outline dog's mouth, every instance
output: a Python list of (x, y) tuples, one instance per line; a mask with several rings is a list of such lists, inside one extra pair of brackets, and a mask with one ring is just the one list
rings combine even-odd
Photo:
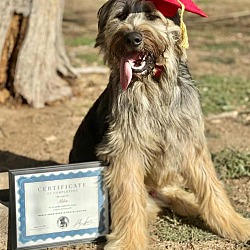
[(134, 74), (138, 76), (141, 75), (145, 75), (149, 74), (152, 70), (154, 66), (154, 60), (152, 56), (150, 54), (142, 52), (134, 51), (135, 52), (131, 52), (125, 56), (122, 57), (120, 61), (120, 81), (123, 89), (126, 90), (128, 87), (132, 79), (133, 75)]

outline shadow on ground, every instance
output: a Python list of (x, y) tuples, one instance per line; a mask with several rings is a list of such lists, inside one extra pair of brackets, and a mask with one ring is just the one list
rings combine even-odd
[[(42, 167), (55, 165), (59, 165), (59, 163), (54, 161), (48, 160), (43, 160), (45, 161), (38, 160), (23, 156), (7, 151), (1, 151), (0, 149), (0, 173), (3, 172), (8, 172), (9, 170), (13, 170), (31, 168)], [(9, 201), (9, 189), (3, 189), (5, 190), (0, 190), (0, 201), (7, 202)]]
[(0, 172), (6, 172), (10, 170), (27, 168), (40, 167), (42, 167), (54, 165), (59, 165), (60, 163), (53, 161), (49, 160), (45, 160), (43, 161), (34, 159), (20, 155), (7, 151), (1, 151), (0, 149)]

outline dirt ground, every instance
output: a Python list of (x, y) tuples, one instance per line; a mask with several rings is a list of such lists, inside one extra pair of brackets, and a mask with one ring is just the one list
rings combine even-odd
[[(11, 103), (0, 105), (0, 172), (4, 172), (10, 169), (24, 168), (54, 165), (68, 162), (68, 155), (71, 147), (74, 134), (81, 121), (91, 105), (105, 87), (108, 80), (108, 74), (85, 74), (79, 76), (77, 80), (73, 85), (74, 95), (72, 98), (56, 102), (49, 105), (42, 109), (33, 109), (25, 105), (15, 105)], [(250, 111), (242, 108), (232, 113), (228, 113), (214, 116), (211, 114), (205, 118), (206, 133), (209, 149), (213, 152), (217, 152), (227, 147), (231, 147), (246, 151), (250, 151)], [(104, 1), (100, 0), (93, 1), (87, 0), (81, 1), (77, 0), (66, 1), (66, 6), (64, 26), (64, 33), (66, 38), (81, 33), (95, 36), (96, 32), (96, 11)], [(220, 239), (212, 241), (180, 243), (172, 242), (166, 242), (159, 240), (153, 233), (151, 245), (151, 250), (173, 249), (247, 249), (247, 246), (239, 245), (231, 241)], [(249, 214), (250, 210), (250, 180), (245, 178), (235, 180), (227, 180), (226, 185), (230, 191), (230, 197), (237, 209)], [(218, 70), (222, 71), (226, 74), (232, 74), (231, 69), (228, 65), (219, 69), (209, 62), (200, 63), (197, 59), (201, 54), (196, 45), (200, 42), (198, 37), (196, 41), (192, 41), (190, 51), (188, 52), (191, 71), (198, 75), (204, 71), (217, 72)], [(234, 69), (233, 75), (242, 74), (250, 81), (249, 64), (249, 57), (242, 55)], [(85, 46), (74, 47), (66, 46), (72, 62), (80, 67), (89, 66), (74, 57), (79, 50), (84, 50), (89, 49)], [(102, 249), (102, 245), (86, 244), (80, 244), (76, 246), (63, 247), (54, 249)], [(215, 16), (219, 14), (219, 10), (212, 5), (202, 4), (203, 9), (207, 11), (210, 16)], [(0, 201), (6, 206), (6, 197), (0, 191)], [(6, 250), (6, 241), (0, 241), (0, 250)], [(235, 12), (243, 10), (238, 6), (235, 6)], [(0, 229), (5, 234), (4, 239), (6, 239), (7, 229)], [(226, 6), (223, 13), (227, 13), (230, 7)], [(234, 21), (234, 28), (240, 29)], [(249, 42), (250, 34), (245, 39)], [(5, 225), (3, 219), (1, 223), (1, 226)], [(202, 32), (202, 29), (198, 29), (197, 33)], [(245, 2), (250, 7), (246, 0)]]

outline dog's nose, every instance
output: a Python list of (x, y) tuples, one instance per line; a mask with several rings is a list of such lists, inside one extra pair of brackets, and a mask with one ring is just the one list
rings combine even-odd
[(133, 47), (138, 47), (142, 42), (142, 35), (140, 33), (136, 32), (130, 32), (132, 33), (128, 33), (125, 37), (125, 41), (128, 46)]

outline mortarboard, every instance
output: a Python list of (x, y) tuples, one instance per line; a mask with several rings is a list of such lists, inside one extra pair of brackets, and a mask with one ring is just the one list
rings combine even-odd
[(182, 45), (185, 49), (189, 47), (187, 34), (186, 27), (183, 20), (184, 10), (197, 14), (203, 17), (207, 17), (207, 15), (191, 0), (149, 0), (153, 3), (157, 10), (161, 12), (164, 16), (169, 17), (173, 17), (177, 13), (179, 8), (181, 9), (181, 17), (180, 15), (181, 21), (180, 25), (182, 32)]
[(169, 17), (173, 17), (177, 12), (180, 7), (181, 9), (183, 4), (185, 9), (185, 10), (192, 13), (197, 14), (203, 17), (207, 17), (207, 15), (191, 0), (151, 0), (151, 1), (154, 5), (164, 16)]

